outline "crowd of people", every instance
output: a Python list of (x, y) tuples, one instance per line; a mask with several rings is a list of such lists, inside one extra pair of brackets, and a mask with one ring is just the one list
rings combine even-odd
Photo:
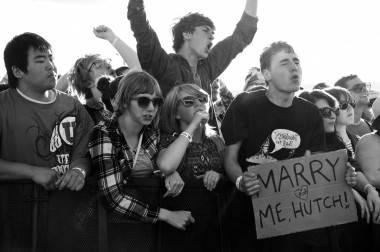
[[(163, 222), (192, 238), (174, 241), (168, 248), (173, 251), (185, 251), (187, 247), (195, 251), (213, 251), (207, 239), (212, 235), (198, 212), (202, 206), (194, 199), (184, 204), (183, 197), (192, 198), (186, 190), (186, 184), (198, 183), (206, 199), (222, 180), (231, 183), (235, 189), (228, 203), (235, 221), (231, 224), (230, 251), (360, 251), (364, 248), (377, 251), (380, 247), (374, 236), (379, 235), (380, 211), (380, 198), (378, 192), (380, 188), (379, 160), (380, 142), (380, 97), (371, 102), (368, 96), (369, 86), (354, 74), (342, 77), (331, 87), (321, 83), (312, 90), (299, 93), (302, 77), (300, 60), (292, 46), (285, 42), (274, 42), (264, 49), (260, 57), (260, 68), (252, 67), (246, 76), (244, 90), (235, 97), (218, 77), (238, 54), (252, 41), (257, 29), (257, 0), (247, 0), (243, 14), (232, 34), (213, 46), (215, 26), (209, 18), (199, 13), (191, 13), (181, 18), (172, 28), (174, 53), (168, 54), (161, 46), (157, 35), (149, 24), (144, 8), (143, 0), (130, 0), (128, 6), (128, 18), (137, 43), (136, 51), (119, 38), (109, 27), (102, 25), (93, 28), (94, 35), (109, 42), (120, 54), (127, 66), (113, 70), (108, 60), (97, 54), (86, 55), (74, 61), (71, 71), (58, 78), (50, 43), (37, 34), (28, 32), (15, 36), (4, 49), (4, 60), (8, 77), (7, 84), (1, 85), (0, 101), (0, 177), (2, 181), (28, 179), (48, 190), (82, 190), (89, 175), (97, 178), (99, 191), (108, 209), (125, 217), (150, 223)], [(267, 163), (346, 148), (348, 155), (345, 180), (352, 190), (358, 208), (359, 222), (302, 232), (260, 240), (256, 239), (255, 223), (251, 198), (259, 193), (262, 186), (256, 173), (247, 170), (249, 166)], [(131, 178), (146, 178), (156, 176), (163, 180), (167, 190), (162, 197), (166, 198), (165, 206), (153, 205), (125, 190), (125, 186)], [(295, 147), (276, 150), (272, 132), (278, 129), (285, 129), (292, 132), (299, 141)]]

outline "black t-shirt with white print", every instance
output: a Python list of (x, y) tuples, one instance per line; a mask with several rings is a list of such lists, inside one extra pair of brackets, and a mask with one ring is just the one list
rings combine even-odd
[(298, 97), (294, 97), (292, 105), (288, 108), (280, 107), (270, 102), (265, 93), (265, 89), (253, 92), (246, 92), (239, 94), (229, 107), (221, 127), (226, 145), (232, 145), (242, 140), (238, 158), (241, 168), (245, 171), (248, 166), (288, 159), (303, 156), (306, 150), (316, 151), (324, 149), (325, 142), (325, 138), (322, 118), (317, 108), (312, 104)]

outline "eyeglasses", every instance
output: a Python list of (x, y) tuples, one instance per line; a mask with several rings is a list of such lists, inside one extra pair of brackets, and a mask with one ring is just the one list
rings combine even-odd
[(160, 107), (163, 103), (163, 98), (159, 97), (156, 97), (152, 99), (149, 98), (144, 96), (140, 96), (142, 97), (138, 97), (132, 98), (132, 100), (136, 100), (139, 107), (144, 108), (146, 108), (150, 105), (151, 101), (153, 105), (156, 109), (156, 107)]
[(353, 91), (355, 93), (364, 93), (368, 92), (371, 88), (371, 84), (369, 83), (357, 83), (359, 84), (355, 84), (351, 89), (350, 87), (349, 91)]
[(351, 101), (350, 102), (346, 102), (342, 103), (339, 104), (339, 108), (342, 110), (346, 110), (350, 104), (352, 107), (353, 108), (355, 108), (356, 105), (355, 102)]
[(93, 69), (91, 68), (99, 69), (103, 67), (108, 68), (106, 69), (110, 69), (111, 67), (110, 63), (106, 60), (96, 60), (89, 66), (88, 71), (89, 72)]
[(199, 101), (201, 103), (208, 103), (209, 101), (208, 96), (204, 94), (200, 94), (195, 97), (196, 96), (188, 96), (184, 97), (181, 99), (180, 100), (185, 107), (191, 107), (195, 105), (196, 101)]
[(323, 118), (331, 118), (333, 114), (337, 115), (339, 111), (339, 108), (323, 107), (325, 108), (320, 108), (319, 110)]

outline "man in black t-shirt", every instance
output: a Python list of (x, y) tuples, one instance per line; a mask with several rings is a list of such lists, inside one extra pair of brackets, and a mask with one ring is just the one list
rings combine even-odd
[[(225, 167), (229, 178), (235, 183), (238, 190), (249, 196), (256, 195), (260, 189), (259, 181), (255, 174), (247, 171), (248, 166), (288, 159), (303, 156), (307, 150), (314, 151), (322, 150), (324, 146), (324, 132), (322, 119), (317, 108), (312, 104), (295, 96), (295, 92), (299, 90), (301, 81), (302, 73), (300, 62), (292, 47), (284, 42), (275, 42), (265, 49), (260, 58), (261, 70), (268, 85), (268, 89), (242, 93), (236, 97), (228, 109), (221, 128), (226, 144)], [(250, 198), (239, 192), (233, 202), (233, 219), (233, 223), (238, 224), (235, 231), (233, 224), (231, 229), (233, 251), (241, 251), (245, 249), (253, 249), (267, 251), (275, 249), (275, 251), (293, 251), (301, 248), (292, 246), (299, 242), (299, 238), (294, 238), (298, 234), (284, 236), (257, 241), (255, 235), (252, 205)]]

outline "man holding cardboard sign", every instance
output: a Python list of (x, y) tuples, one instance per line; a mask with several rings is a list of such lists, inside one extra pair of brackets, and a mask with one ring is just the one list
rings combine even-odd
[[(308, 149), (313, 152), (324, 150), (324, 131), (321, 117), (317, 108), (313, 105), (295, 96), (295, 92), (299, 90), (301, 81), (302, 73), (300, 62), (292, 47), (284, 42), (275, 42), (265, 49), (260, 58), (262, 72), (268, 85), (268, 89), (240, 94), (232, 103), (227, 112), (222, 125), (222, 133), (227, 144), (225, 159), (225, 165), (228, 176), (235, 183), (238, 190), (250, 196), (256, 196), (260, 189), (260, 181), (256, 173), (246, 168), (250, 166), (269, 163), (303, 156)], [(327, 232), (313, 231), (305, 232), (261, 240), (255, 240), (255, 233), (252, 204), (250, 198), (241, 193), (236, 193), (233, 203), (231, 233), (233, 237), (232, 247), (234, 251), (241, 251), (249, 249), (256, 249), (255, 251), (313, 251), (329, 249), (329, 238)], [(305, 195), (306, 189), (301, 186), (299, 196)], [(307, 178), (299, 172), (298, 179)]]

